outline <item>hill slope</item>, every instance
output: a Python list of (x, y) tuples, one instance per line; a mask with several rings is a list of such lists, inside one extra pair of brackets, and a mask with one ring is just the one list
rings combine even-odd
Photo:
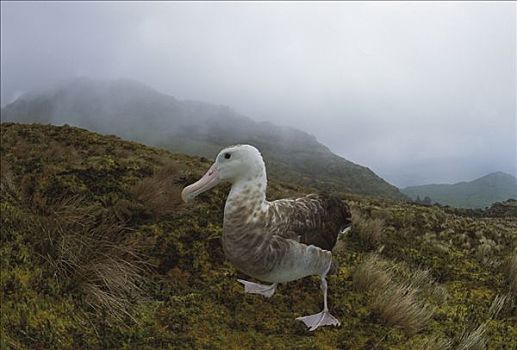
[(419, 186), (413, 186), (402, 189), (402, 192), (415, 200), (418, 195), (421, 199), (427, 196), (434, 202), (461, 208), (482, 208), (487, 207), (496, 202), (500, 202), (509, 199), (517, 199), (517, 178), (511, 175), (500, 172), (495, 172), (472, 181), (453, 184), (434, 184)]
[[(225, 259), (220, 242), (224, 202), (229, 187), (220, 186), (200, 196), (193, 205), (185, 206), (179, 202), (179, 190), (199, 177), (211, 164), (206, 160), (153, 148), (76, 128), (35, 125), (2, 124), (0, 154), (2, 160), (0, 202), (1, 213), (0, 260), (0, 347), (16, 349), (307, 349), (427, 349), (474, 348), (503, 349), (517, 347), (516, 306), (514, 301), (517, 294), (516, 217), (503, 218), (458, 216), (454, 210), (342, 194), (353, 210), (353, 228), (333, 253), (340, 267), (337, 274), (329, 277), (329, 307), (343, 325), (309, 332), (295, 317), (320, 311), (322, 299), (317, 278), (307, 278), (279, 286), (277, 293), (270, 299), (244, 294), (236, 278), (244, 278)], [(306, 188), (270, 181), (267, 198), (281, 198), (309, 192)]]
[(247, 143), (257, 146), (268, 160), (268, 169), (271, 176), (282, 181), (296, 183), (321, 189), (337, 190), (396, 199), (407, 199), (396, 187), (386, 182), (366, 167), (355, 164), (334, 154), (311, 135), (293, 128), (281, 127), (265, 122), (259, 123), (236, 113), (227, 107), (191, 101), (180, 101), (136, 82), (123, 80), (115, 81), (98, 81), (79, 78), (55, 90), (42, 93), (25, 95), (2, 109), (2, 120), (24, 123), (48, 123), (60, 125), (67, 123), (107, 134), (112, 134), (151, 145), (157, 145), (174, 151), (213, 158), (221, 148), (232, 144)]

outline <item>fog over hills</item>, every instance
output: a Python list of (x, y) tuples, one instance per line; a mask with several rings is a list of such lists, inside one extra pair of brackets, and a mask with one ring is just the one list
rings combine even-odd
[(356, 164), (334, 154), (312, 135), (294, 128), (278, 126), (268, 122), (257, 122), (234, 111), (229, 107), (194, 101), (182, 101), (154, 90), (140, 83), (129, 80), (104, 81), (83, 78), (74, 80), (53, 89), (26, 94), (2, 109), (2, 121), (49, 123), (59, 125), (66, 123), (96, 131), (167, 148), (174, 151), (213, 158), (221, 148), (231, 144), (246, 143), (256, 145), (264, 154), (270, 175), (282, 181), (307, 185), (323, 190), (337, 189), (353, 193), (381, 196), (396, 199), (407, 198), (394, 186), (389, 184), (366, 167)]
[(401, 191), (413, 199), (426, 197), (430, 197), (430, 201), (461, 208), (483, 208), (488, 206), (495, 202), (504, 201), (508, 199), (517, 199), (517, 178), (509, 174), (501, 172), (495, 172), (469, 182), (462, 182), (454, 184), (431, 184), (427, 185), (406, 187)]
[(501, 171), (517, 176), (516, 109), (516, 2), (510, 2), (269, 2), (35, 2), (1, 1), (1, 107), (5, 106), (24, 94), (65, 80), (83, 76), (104, 79), (132, 78), (180, 100), (197, 100), (229, 106), (255, 120), (296, 127), (313, 135), (336, 154), (358, 164), (364, 164), (392, 184), (402, 187), (433, 183), (454, 183)]

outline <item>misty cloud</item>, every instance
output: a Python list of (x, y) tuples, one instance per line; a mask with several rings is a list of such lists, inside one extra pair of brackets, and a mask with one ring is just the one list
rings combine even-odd
[(499, 170), (517, 174), (516, 117), (516, 3), (453, 2), (423, 3), (344, 2), (340, 3), (223, 3), (191, 2), (168, 3), (2, 2), (1, 35), (2, 106), (26, 92), (80, 76), (108, 79), (129, 78), (141, 81), (160, 91), (176, 97), (227, 105), (252, 118), (296, 127), (311, 133), (341, 156), (371, 168), (381, 176), (398, 186), (468, 180)]

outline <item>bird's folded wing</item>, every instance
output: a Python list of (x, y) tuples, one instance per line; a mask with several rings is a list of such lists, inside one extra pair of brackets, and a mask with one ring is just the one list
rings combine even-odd
[(296, 199), (284, 199), (271, 202), (268, 214), (269, 220), (272, 224), (273, 233), (286, 239), (292, 239), (298, 242), (319, 247), (326, 250), (332, 250), (335, 244), (340, 230), (351, 222), (350, 211), (347, 205), (339, 198), (326, 195), (320, 195), (313, 194)]

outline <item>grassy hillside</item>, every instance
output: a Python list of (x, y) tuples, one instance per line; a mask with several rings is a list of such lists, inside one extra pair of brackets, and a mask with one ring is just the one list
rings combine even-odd
[[(343, 326), (309, 332), (294, 318), (319, 311), (322, 299), (317, 278), (309, 278), (282, 285), (271, 299), (245, 294), (236, 279), (242, 277), (225, 259), (220, 243), (223, 206), (228, 187), (222, 186), (200, 196), (194, 204), (185, 207), (178, 198), (183, 186), (196, 180), (211, 164), (205, 159), (177, 154), (76, 128), (35, 125), (2, 124), (1, 131), (1, 282), (1, 349), (28, 349), (336, 349), (483, 349), (511, 349), (517, 347), (517, 263), (516, 246), (517, 218), (510, 217), (471, 216), (435, 206), (427, 207), (340, 193), (353, 209), (353, 230), (339, 242), (335, 252), (339, 265), (338, 274), (329, 277), (330, 307)], [(271, 181), (267, 197), (276, 198), (306, 193), (311, 189)]]
[(496, 202), (500, 202), (509, 199), (517, 199), (517, 178), (511, 175), (500, 172), (496, 172), (469, 182), (462, 182), (454, 184), (434, 184), (428, 185), (407, 187), (401, 191), (413, 199), (419, 198), (429, 197), (435, 202), (460, 208), (485, 208)]
[(202, 156), (213, 159), (218, 150), (232, 144), (245, 143), (257, 146), (267, 158), (270, 175), (277, 180), (324, 189), (331, 189), (403, 200), (408, 199), (396, 187), (388, 183), (367, 168), (351, 162), (334, 154), (311, 135), (293, 128), (283, 127), (265, 122), (259, 123), (239, 114), (227, 107), (192, 101), (181, 101), (133, 81), (98, 81), (86, 79), (77, 79), (54, 90), (24, 96), (2, 109), (2, 120), (29, 123), (37, 122), (61, 125), (66, 123), (107, 134), (113, 134), (129, 139), (187, 154)]

